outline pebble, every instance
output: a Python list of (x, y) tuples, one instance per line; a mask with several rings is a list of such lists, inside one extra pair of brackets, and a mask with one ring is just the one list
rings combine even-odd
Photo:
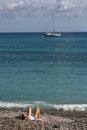
[(52, 111), (41, 115), (42, 117), (42, 121), (30, 121), (22, 120), (21, 118), (17, 118), (23, 113), (20, 111), (12, 111), (0, 110), (0, 130), (87, 130), (87, 112), (69, 111), (65, 112), (67, 111)]

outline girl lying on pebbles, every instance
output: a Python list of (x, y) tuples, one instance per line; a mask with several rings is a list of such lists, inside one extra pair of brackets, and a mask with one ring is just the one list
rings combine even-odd
[(40, 114), (40, 110), (41, 109), (37, 108), (35, 114), (32, 114), (32, 108), (30, 107), (29, 106), (28, 111), (26, 116), (23, 112), (22, 115), (22, 119), (29, 120), (34, 120), (32, 121), (36, 120), (40, 120), (41, 122)]

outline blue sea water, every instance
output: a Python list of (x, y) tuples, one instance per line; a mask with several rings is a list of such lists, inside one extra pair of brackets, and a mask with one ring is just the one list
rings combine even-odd
[(4, 107), (2, 108), (9, 107), (7, 108), (16, 107), (26, 107), (30, 105), (35, 106), (39, 105), (40, 107), (49, 108), (53, 107), (57, 109), (61, 108), (68, 109), (83, 109), (81, 110), (87, 109), (87, 34), (86, 32), (80, 33), (81, 32), (77, 33), (72, 32), (74, 33), (62, 33), (62, 37), (42, 37), (42, 33), (0, 33), (0, 107)]

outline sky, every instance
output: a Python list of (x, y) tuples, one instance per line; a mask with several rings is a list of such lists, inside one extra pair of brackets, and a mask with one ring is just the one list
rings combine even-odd
[(53, 31), (53, 21), (54, 19), (55, 31), (60, 32), (72, 32), (77, 31), (75, 32), (87, 31), (87, 0), (0, 0), (0, 32), (46, 32)]

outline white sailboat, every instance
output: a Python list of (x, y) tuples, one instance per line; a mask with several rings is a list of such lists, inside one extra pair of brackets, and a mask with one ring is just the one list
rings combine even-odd
[(61, 35), (61, 33), (55, 32), (55, 28), (54, 17), (53, 18), (53, 32), (47, 32), (42, 35), (44, 37), (60, 37)]
[(44, 33), (43, 36), (44, 37), (60, 37), (61, 35), (61, 33), (53, 32), (46, 32), (48, 33)]

